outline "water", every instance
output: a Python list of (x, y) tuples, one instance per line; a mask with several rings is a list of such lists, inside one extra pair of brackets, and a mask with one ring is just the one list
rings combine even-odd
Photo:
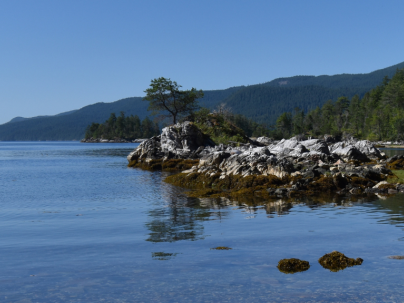
[[(281, 201), (241, 203), (219, 200), (186, 198), (183, 190), (162, 182), (166, 173), (127, 168), (126, 156), (137, 144), (17, 143), (0, 142), (0, 302), (261, 302), (387, 302), (402, 301), (404, 294), (402, 279), (404, 260), (389, 260), (390, 255), (404, 255), (404, 196), (399, 195), (386, 199), (371, 198), (352, 202), (334, 198), (326, 201), (307, 200), (303, 203), (285, 203)], [(365, 259), (362, 265), (335, 272), (324, 269), (317, 263), (318, 257), (337, 249), (350, 257)], [(311, 266), (308, 271), (294, 274), (280, 273), (276, 266), (280, 259), (293, 257), (309, 261)], [(219, 246), (228, 246), (233, 250), (219, 251), (210, 249)]]

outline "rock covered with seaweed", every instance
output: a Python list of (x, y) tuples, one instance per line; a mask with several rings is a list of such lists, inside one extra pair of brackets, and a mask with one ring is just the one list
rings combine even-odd
[(277, 142), (263, 136), (256, 141), (250, 140), (245, 143), (215, 144), (211, 138), (200, 130), (194, 123), (186, 121), (163, 129), (161, 135), (142, 142), (135, 150), (128, 155), (129, 166), (147, 169), (182, 170), (179, 174), (168, 177), (166, 182), (201, 191), (196, 195), (204, 196), (219, 195), (235, 196), (248, 193), (265, 197), (273, 197), (312, 194), (316, 192), (338, 192), (344, 194), (387, 193), (391, 190), (401, 191), (401, 186), (390, 184), (378, 185), (380, 181), (385, 181), (392, 173), (389, 168), (403, 165), (404, 159), (397, 157), (386, 160), (386, 156), (370, 142), (365, 140), (359, 141), (350, 140), (337, 142), (334, 138), (314, 139), (297, 138), (285, 139)]

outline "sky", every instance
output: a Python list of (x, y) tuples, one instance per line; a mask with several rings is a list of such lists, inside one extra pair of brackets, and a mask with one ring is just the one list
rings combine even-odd
[(222, 89), (235, 86), (262, 83), (281, 77), (300, 75), (329, 75), (345, 73), (366, 73), (397, 64), (404, 61), (404, 38), (403, 23), (404, 1), (400, 0), (371, 1), (285, 0), (279, 1), (203, 0), (152, 0), (148, 1), (126, 0), (17, 0), (9, 1), (3, 0), (0, 4), (0, 125), (17, 116), (27, 117), (56, 114), (99, 102), (111, 102), (127, 97), (142, 96), (153, 78), (165, 77), (177, 82), (185, 89), (195, 88), (205, 90)]

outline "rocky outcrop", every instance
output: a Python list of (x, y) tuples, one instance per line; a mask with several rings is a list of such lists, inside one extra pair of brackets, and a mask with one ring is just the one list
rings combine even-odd
[(202, 153), (206, 147), (214, 146), (214, 144), (210, 138), (206, 136), (191, 122), (186, 122), (163, 128), (161, 136), (156, 136), (143, 142), (133, 151), (126, 157), (129, 162), (129, 166), (140, 166), (144, 169), (151, 162), (157, 168), (161, 168), (162, 166), (156, 166), (157, 161), (161, 164), (165, 161), (173, 159), (192, 160), (201, 158), (204, 154)]
[[(338, 192), (342, 194), (355, 195), (366, 193), (390, 193), (394, 190), (399, 191), (398, 185), (389, 184), (375, 187), (378, 183), (387, 179), (391, 172), (386, 166), (383, 154), (368, 141), (352, 141), (334, 142), (335, 138), (300, 140), (296, 137), (275, 142), (258, 138), (259, 143), (269, 143), (265, 146), (258, 146), (253, 144), (227, 145), (216, 145), (191, 122), (184, 122), (163, 129), (161, 135), (142, 142), (127, 158), (130, 166), (140, 167), (150, 169), (182, 170), (182, 174), (166, 179), (174, 184), (192, 188), (202, 187), (208, 195), (216, 194), (221, 190), (245, 192), (248, 186), (253, 187), (252, 193), (269, 197), (275, 197), (308, 194), (316, 192)], [(242, 181), (242, 178), (254, 177), (251, 183)], [(391, 163), (398, 163), (399, 158), (393, 158)]]

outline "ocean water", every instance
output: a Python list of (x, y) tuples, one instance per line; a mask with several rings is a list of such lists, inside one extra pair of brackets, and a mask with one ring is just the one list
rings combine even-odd
[[(388, 259), (393, 255), (404, 255), (404, 196), (400, 194), (387, 198), (373, 196), (354, 201), (332, 198), (328, 200), (309, 199), (287, 203), (283, 201), (246, 202), (242, 203), (220, 199), (187, 199), (183, 189), (166, 184), (163, 180), (167, 173), (144, 171), (127, 167), (126, 155), (138, 144), (83, 144), (71, 142), (0, 142), (0, 302), (347, 302), (402, 302), (404, 297), (403, 277), (404, 260)], [(335, 272), (323, 268), (317, 261), (321, 256), (336, 249), (350, 257), (364, 259), (364, 264)], [(311, 266), (308, 271), (292, 274), (284, 274), (277, 269), (278, 261), (284, 258), (297, 258), (309, 261)], [(222, 251), (211, 249), (218, 246), (226, 246), (233, 249)], [(395, 150), (389, 154), (404, 152)]]

